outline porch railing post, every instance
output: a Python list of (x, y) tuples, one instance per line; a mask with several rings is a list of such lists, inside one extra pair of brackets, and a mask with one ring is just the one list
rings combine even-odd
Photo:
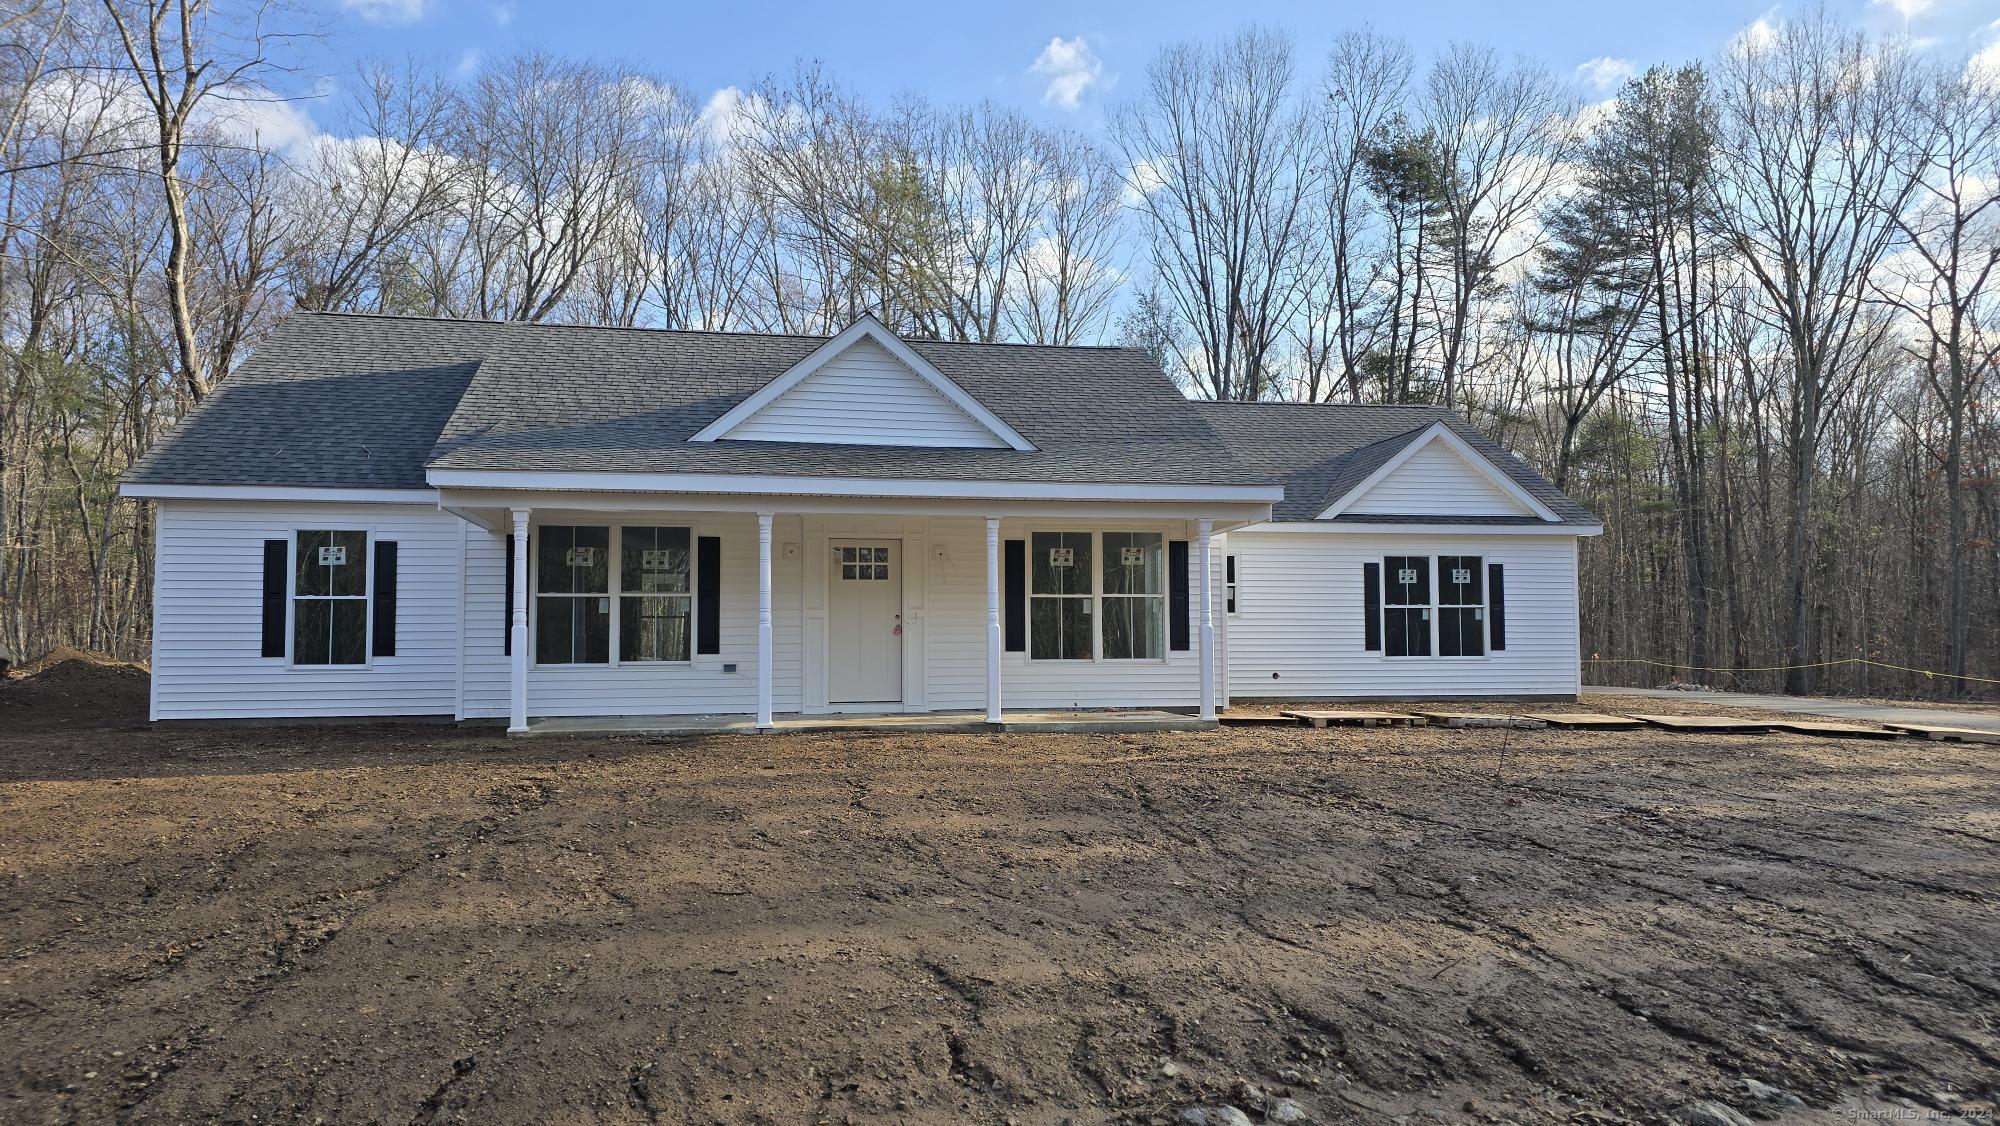
[(1002, 723), (1001, 666), (1003, 650), (1000, 593), (999, 540), (1000, 518), (990, 517), (986, 521), (987, 637), (987, 722), (995, 724)]
[(766, 730), (773, 729), (773, 610), (772, 547), (773, 513), (761, 512), (758, 516), (759, 556), (758, 652), (757, 659), (757, 728)]
[(531, 511), (527, 509), (511, 509), (514, 588), (509, 593), (511, 604), (509, 628), (511, 641), (510, 700), (510, 719), (508, 731), (511, 735), (527, 733), (527, 675), (529, 658), (528, 621), (528, 534)]
[(1217, 716), (1215, 691), (1216, 663), (1213, 584), (1211, 560), (1212, 519), (1198, 520), (1199, 559), (1198, 564), (1200, 577), (1199, 592), (1201, 606), (1200, 631), (1200, 719), (1213, 722)]

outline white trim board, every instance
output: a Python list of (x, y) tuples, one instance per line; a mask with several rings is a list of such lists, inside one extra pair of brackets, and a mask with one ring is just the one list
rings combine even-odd
[(1361, 482), (1331, 504), (1318, 518), (1322, 520), (1330, 520), (1342, 514), (1422, 450), (1435, 443), (1441, 443), (1500, 491), (1546, 522), (1560, 523), (1559, 516), (1455, 432), (1443, 420), (1433, 423)]
[(1181, 485), (953, 480), (937, 479), (811, 477), (731, 474), (433, 469), (427, 475), (438, 489), (500, 489), (589, 492), (670, 492), (724, 494), (932, 499), (1177, 501), (1270, 504), (1283, 499), (1281, 485)]
[(705, 443), (722, 440), (862, 340), (872, 340), (926, 384), (1003, 444), (1017, 451), (1032, 451), (1036, 448), (1008, 424), (907, 345), (871, 314), (864, 313), (861, 318), (692, 436), (688, 441)]
[(1604, 526), (1577, 524), (1504, 525), (1434, 523), (1344, 522), (1325, 520), (1309, 521), (1265, 521), (1234, 529), (1231, 534), (1292, 533), (1360, 535), (1390, 534), (1488, 536), (1557, 536), (1590, 537), (1603, 534)]
[(120, 486), (120, 496), (135, 499), (173, 500), (223, 500), (330, 503), (419, 504), (432, 505), (438, 504), (439, 494), (433, 489), (384, 489), (321, 487), (190, 485), (127, 483)]

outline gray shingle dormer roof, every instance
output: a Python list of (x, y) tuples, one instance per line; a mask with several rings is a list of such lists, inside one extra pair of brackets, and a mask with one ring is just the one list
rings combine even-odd
[[(1195, 406), (1238, 460), (1285, 487), (1285, 498), (1274, 509), (1274, 518), (1283, 521), (1312, 520), (1354, 489), (1435, 423), (1442, 422), (1567, 524), (1598, 527), (1596, 518), (1527, 464), (1481, 432), (1456, 412), (1437, 407), (1335, 404), (1197, 402)], [(1419, 522), (1477, 525), (1542, 524), (1540, 517), (1403, 517), (1346, 513), (1334, 519), (1340, 523), (1376, 523)]]
[(1185, 399), (1144, 352), (1131, 349), (907, 341), (911, 348), (1035, 445), (1032, 451), (722, 441), (694, 443), (687, 439), (815, 350), (827, 337), (583, 327), (300, 312), (278, 327), (253, 356), (125, 475), (129, 484), (422, 489), (428, 468), (507, 469), (997, 481), (1286, 486), (1278, 519), (1310, 519), (1440, 417), (1568, 522), (1595, 525), (1590, 515), (1454, 414), (1422, 408), (1193, 403)]

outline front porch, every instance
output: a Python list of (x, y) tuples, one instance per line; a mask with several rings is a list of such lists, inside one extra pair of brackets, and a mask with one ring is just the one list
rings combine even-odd
[[(1154, 500), (1008, 501), (905, 497), (857, 499), (793, 494), (768, 498), (678, 493), (505, 494), (470, 488), (443, 490), (443, 506), (491, 533), (468, 548), (467, 620), (506, 622), (497, 661), (468, 660), (465, 719), (504, 714), (512, 734), (854, 731), (1147, 731), (1211, 727), (1224, 699), (1221, 532), (1263, 517), (1267, 504)], [(475, 607), (479, 592), (496, 588), (492, 615)]]
[(1183, 713), (1141, 709), (1127, 710), (1004, 712), (1000, 723), (993, 723), (982, 712), (775, 715), (771, 726), (760, 728), (754, 718), (732, 715), (679, 716), (549, 717), (531, 720), (525, 736), (584, 735), (668, 736), (770, 733), (784, 734), (829, 733), (912, 735), (925, 734), (1029, 733), (1046, 734), (1119, 734), (1205, 730), (1219, 727), (1218, 722)]

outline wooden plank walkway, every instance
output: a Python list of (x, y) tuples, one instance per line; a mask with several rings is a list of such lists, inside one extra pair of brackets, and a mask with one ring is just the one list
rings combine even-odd
[(1526, 718), (1540, 721), (1550, 726), (1559, 728), (1589, 730), (1617, 730), (1644, 727), (1644, 723), (1640, 720), (1624, 716), (1590, 712), (1529, 712), (1521, 714)]
[(1902, 733), (1888, 728), (1819, 720), (1783, 720), (1773, 723), (1776, 728), (1789, 732), (1820, 737), (1837, 738), (1890, 739), (1901, 737)]
[(1967, 728), (1908, 723), (1890, 723), (1885, 726), (1933, 740), (1994, 744), (2000, 744), (2000, 732), (1996, 732)]
[(1418, 714), (1432, 723), (1450, 728), (1499, 728), (1534, 729), (1546, 726), (1545, 721), (1516, 715), (1481, 713), (1465, 713), (1426, 711)]
[(1688, 732), (1729, 733), (1768, 733), (1776, 725), (1772, 722), (1729, 717), (1646, 714), (1632, 713), (1632, 718), (1669, 730)]
[(1283, 714), (1318, 729), (1333, 726), (1423, 726), (1427, 721), (1423, 718), (1402, 713), (1352, 710), (1290, 710)]

